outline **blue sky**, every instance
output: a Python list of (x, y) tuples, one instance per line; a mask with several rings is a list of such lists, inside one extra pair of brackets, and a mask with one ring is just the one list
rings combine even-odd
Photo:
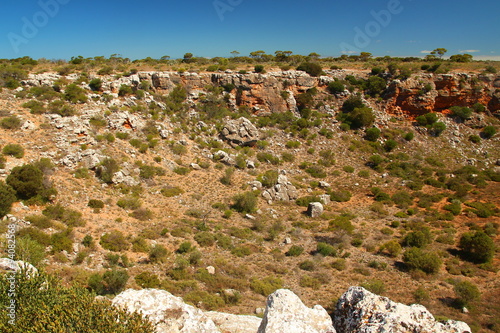
[(448, 48), (448, 54), (470, 53), (477, 59), (500, 59), (500, 0), (484, 0), (478, 3), (470, 0), (353, 0), (194, 0), (190, 1), (122, 0), (3, 0), (1, 4), (3, 13), (0, 28), (0, 58), (14, 58), (28, 55), (34, 58), (67, 59), (79, 55), (87, 57), (116, 54), (133, 59), (156, 58), (166, 55), (176, 59), (187, 52), (203, 57), (228, 56), (234, 49), (244, 56), (257, 49), (273, 54), (276, 50), (289, 50), (296, 54), (318, 53), (324, 56), (338, 56), (344, 53), (370, 52), (376, 56), (425, 56), (427, 52), (439, 47)]

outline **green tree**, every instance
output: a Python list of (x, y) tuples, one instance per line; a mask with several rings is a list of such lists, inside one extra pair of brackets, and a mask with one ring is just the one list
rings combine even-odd
[(437, 54), (441, 59), (444, 55), (444, 54), (448, 52), (448, 50), (444, 48), (437, 48), (435, 49), (431, 52), (432, 53), (430, 54), (435, 56)]
[(470, 305), (470, 303), (475, 301), (480, 298), (481, 294), (477, 286), (469, 281), (463, 280), (464, 281), (459, 281), (455, 283), (454, 287), (455, 295), (457, 296), (456, 303), (457, 307), (462, 308)]
[(366, 140), (374, 142), (377, 141), (380, 136), (381, 132), (380, 129), (376, 128), (377, 127), (374, 127), (367, 129), (365, 133), (365, 138)]
[(473, 232), (467, 232), (462, 235), (459, 241), (459, 247), (466, 258), (474, 262), (479, 263), (486, 263), (492, 260), (495, 252), (495, 245), (492, 239), (482, 230), (480, 230)]
[(42, 171), (38, 168), (30, 164), (27, 164), (22, 166), (14, 167), (9, 175), (6, 179), (6, 183), (12, 187), (16, 192), (17, 197), (21, 199), (29, 199), (36, 196), (41, 193), (44, 189), (43, 182), (43, 175)]
[(470, 119), (472, 115), (472, 111), (471, 109), (467, 107), (454, 106), (450, 108), (451, 113), (452, 111), (452, 116), (456, 117), (463, 121), (466, 120)]
[(0, 180), (0, 218), (4, 217), (5, 215), (9, 213), (13, 203), (16, 201), (16, 191), (9, 185), (4, 182), (5, 181)]

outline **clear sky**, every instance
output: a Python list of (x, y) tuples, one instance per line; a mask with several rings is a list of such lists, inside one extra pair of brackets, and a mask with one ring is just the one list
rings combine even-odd
[(133, 0), (1, 0), (2, 16), (0, 27), (0, 58), (12, 58), (27, 56), (34, 58), (65, 59), (80, 55), (88, 57), (116, 54), (133, 59), (141, 59), (146, 57), (159, 58), (165, 55), (175, 58), (182, 57), (186, 51), (202, 57), (229, 56), (231, 51), (236, 50), (243, 56), (259, 49), (272, 54), (277, 50), (288, 50), (296, 54), (318, 53), (323, 56), (338, 56), (344, 53), (370, 52), (375, 56), (425, 56), (426, 52), (440, 47), (448, 49), (448, 54), (470, 53), (477, 59), (489, 59), (500, 60), (500, 0), (494, 0), (301, 0)]

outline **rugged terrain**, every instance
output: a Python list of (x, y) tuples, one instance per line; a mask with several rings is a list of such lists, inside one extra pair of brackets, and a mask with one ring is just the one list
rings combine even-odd
[[(266, 295), (282, 287), (293, 290), (309, 306), (320, 304), (331, 312), (338, 298), (351, 286), (359, 285), (404, 304), (422, 303), (439, 319), (450, 318), (466, 322), (476, 331), (499, 331), (498, 254), (484, 262), (471, 261), (458, 243), (464, 232), (483, 230), (498, 245), (500, 137), (485, 130), (498, 127), (500, 111), (500, 75), (471, 72), (440, 74), (419, 72), (406, 77), (360, 70), (334, 69), (315, 77), (297, 70), (262, 73), (222, 72), (214, 73), (141, 71), (123, 76), (76, 73), (65, 75), (53, 73), (30, 73), (16, 89), (0, 91), (1, 120), (16, 117), (20, 126), (1, 126), (0, 147), (19, 144), (25, 153), (17, 158), (4, 151), (6, 158), (1, 174), (4, 181), (15, 167), (47, 159), (54, 164), (44, 170), (44, 187), (54, 187), (58, 194), (16, 202), (2, 225), (14, 220), (18, 227), (18, 239), (31, 238), (22, 252), (25, 260), (36, 257), (33, 242), (44, 246), (44, 253), (37, 263), (66, 281), (82, 284), (101, 294), (114, 294), (124, 287), (106, 293), (100, 280), (106, 271), (126, 271), (126, 287), (164, 289), (203, 309), (242, 314), (259, 314)], [(413, 267), (405, 253), (414, 246), (437, 256), (438, 268)], [(454, 288), (461, 281), (467, 281), (478, 287), (482, 297), (468, 301), (465, 311), (459, 304)], [(374, 119), (362, 118), (360, 127), (346, 110), (346, 101), (354, 101), (358, 95), (357, 109), (369, 110)], [(321, 202), (319, 213), (305, 212), (310, 202)], [(378, 128), (379, 136), (370, 137), (368, 128)], [(432, 122), (423, 120), (429, 112), (437, 118)], [(68, 212), (55, 214), (50, 206)], [(40, 223), (42, 212), (50, 221)], [(455, 107), (471, 108), (465, 114)]]

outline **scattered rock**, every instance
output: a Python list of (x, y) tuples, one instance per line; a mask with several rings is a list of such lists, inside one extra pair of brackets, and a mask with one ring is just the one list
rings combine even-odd
[(200, 170), (202, 169), (199, 165), (195, 163), (191, 163), (190, 166), (192, 169), (196, 170)]
[(319, 202), (312, 202), (308, 204), (307, 215), (314, 218), (317, 217), (321, 216), (323, 213), (323, 205)]
[(150, 289), (137, 290), (129, 289), (114, 297), (112, 305), (122, 308), (129, 312), (138, 312), (145, 316), (156, 325), (156, 333), (163, 333), (178, 332), (181, 333), (205, 333), (220, 332), (213, 321), (200, 310), (184, 303), (182, 299), (171, 294), (164, 290)]
[(215, 159), (227, 165), (232, 166), (236, 165), (236, 162), (234, 158), (232, 157), (227, 153), (225, 151), (219, 150), (213, 155)]
[(331, 185), (328, 183), (324, 181), (319, 181), (319, 186), (322, 188), (329, 188)]
[(291, 244), (292, 242), (291, 238), (290, 237), (286, 237), (284, 240), (284, 244)]
[(267, 297), (267, 305), (263, 319), (257, 332), (260, 333), (273, 333), (277, 332), (298, 333), (308, 332), (309, 333), (332, 333), (336, 332), (332, 324), (332, 320), (324, 308), (319, 305), (317, 305), (312, 308), (307, 308), (302, 302), (299, 297), (289, 290), (283, 289), (279, 289)]
[(215, 273), (215, 267), (211, 266), (207, 266), (209, 267), (206, 267), (206, 269), (209, 274), (214, 275)]
[(379, 296), (372, 293), (361, 287), (350, 287), (347, 292), (342, 295), (337, 304), (334, 316), (334, 324), (337, 331), (341, 332), (364, 333), (387, 332), (408, 332), (431, 333), (470, 333), (471, 330), (468, 325), (462, 322), (454, 321), (450, 320), (444, 323), (437, 322), (432, 315), (424, 306), (417, 304), (409, 306), (399, 303), (393, 302), (385, 297)]
[(221, 132), (221, 136), (231, 144), (235, 145), (246, 146), (254, 146), (260, 138), (260, 134), (258, 129), (247, 118), (241, 117), (239, 119), (235, 120), (228, 121), (224, 127)]
[(277, 184), (273, 187), (262, 192), (262, 196), (268, 201), (291, 201), (297, 199), (298, 195), (297, 189), (288, 180), (286, 176), (281, 173), (278, 177)]

